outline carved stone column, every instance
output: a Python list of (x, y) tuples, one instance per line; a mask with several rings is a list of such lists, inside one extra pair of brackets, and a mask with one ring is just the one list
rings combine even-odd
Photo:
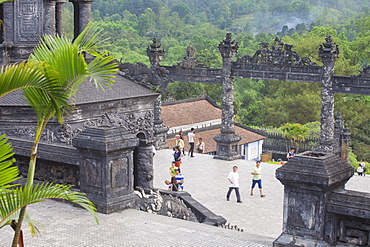
[(110, 213), (130, 207), (131, 201), (137, 197), (133, 194), (134, 184), (134, 164), (133, 151), (139, 144), (138, 138), (133, 134), (122, 134), (120, 127), (93, 127), (86, 129), (77, 136), (72, 141), (73, 146), (77, 148), (80, 153), (81, 160), (80, 163), (80, 185), (81, 191), (85, 192), (90, 200), (94, 203), (99, 212)]
[[(160, 90), (160, 94), (155, 102), (154, 109), (154, 127), (155, 141), (154, 146), (155, 144), (156, 149), (163, 149), (168, 148), (166, 141), (168, 128), (163, 123), (161, 111), (161, 95), (165, 90), (167, 88), (160, 85), (166, 82), (160, 82), (162, 83), (154, 86), (159, 86)], [(161, 48), (161, 44), (157, 42), (155, 37), (152, 44), (148, 46), (146, 51), (150, 61), (150, 66), (152, 70), (156, 70), (159, 66), (165, 51)]]
[(1, 64), (5, 64), (10, 62), (9, 54), (5, 54), (13, 47), (14, 43), (14, 34), (13, 30), (14, 26), (14, 14), (13, 10), (14, 6), (14, 2), (12, 1), (8, 1), (10, 2), (5, 2), (1, 5), (3, 5), (3, 25), (2, 31), (3, 41), (1, 45), (0, 44), (1, 54)]
[(44, 34), (47, 35), (55, 35), (56, 27), (56, 1), (54, 0), (44, 0)]
[(283, 166), (276, 170), (276, 177), (284, 186), (283, 228), (282, 233), (273, 243), (273, 247), (292, 246), (333, 246), (325, 242), (329, 240), (327, 236), (326, 224), (328, 215), (326, 211), (328, 200), (332, 192), (338, 189), (344, 189), (344, 185), (353, 174), (353, 168), (338, 156), (330, 153), (309, 151), (297, 155)]
[(321, 123), (320, 138), (320, 145), (314, 149), (320, 151), (326, 152), (337, 153), (339, 148), (335, 145), (334, 134), (334, 94), (332, 91), (332, 86), (333, 82), (332, 80), (334, 73), (334, 65), (335, 61), (338, 56), (339, 52), (338, 46), (334, 42), (333, 44), (331, 36), (328, 36), (325, 43), (321, 44), (319, 50), (319, 56), (322, 60), (323, 64), (323, 72), (321, 81), (322, 87), (322, 95), (321, 93), (322, 100), (321, 115), (320, 119)]
[(238, 143), (242, 137), (235, 133), (234, 124), (234, 84), (233, 79), (231, 76), (231, 69), (232, 61), (234, 57), (237, 52), (238, 47), (237, 42), (231, 39), (231, 33), (226, 34), (226, 39), (221, 42), (218, 47), (223, 59), (222, 76), (223, 76), (222, 93), (222, 124), (221, 133), (214, 137), (214, 139), (217, 143), (217, 152), (214, 158), (219, 159), (228, 160), (232, 160), (241, 158), (241, 155), (238, 154)]
[(62, 23), (62, 19), (63, 5), (66, 1), (67, 0), (57, 0), (56, 5), (55, 17), (56, 21), (56, 33), (60, 36), (62, 36), (63, 27)]
[(74, 0), (72, 2), (74, 6), (74, 36), (77, 37), (84, 29), (91, 20), (91, 5), (93, 1), (91, 0)]
[(135, 151), (135, 170), (134, 174), (135, 176), (135, 180), (134, 185), (145, 189), (152, 189), (154, 188), (153, 184), (154, 174), (153, 163), (153, 159), (152, 144), (150, 143), (146, 143), (140, 140), (140, 144)]

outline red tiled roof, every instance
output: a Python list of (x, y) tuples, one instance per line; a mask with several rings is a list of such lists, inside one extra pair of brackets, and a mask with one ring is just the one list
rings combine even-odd
[(162, 115), (163, 123), (168, 127), (173, 127), (192, 124), (221, 118), (221, 113), (222, 113), (221, 109), (216, 107), (210, 103), (207, 99), (201, 98), (203, 99), (194, 99), (194, 101), (180, 103), (172, 102), (168, 104), (162, 104)]
[[(221, 118), (221, 109), (215, 106), (206, 99), (202, 98), (200, 99), (196, 99), (174, 102), (162, 105), (162, 116), (164, 124), (169, 127), (174, 127), (178, 126), (195, 124), (200, 122), (212, 120)], [(220, 133), (220, 128), (216, 128), (211, 130), (206, 130), (196, 129), (195, 134), (196, 138), (202, 138), (205, 145), (205, 153), (216, 152), (216, 143), (213, 138)], [(266, 137), (239, 126), (235, 125), (235, 132), (243, 138), (238, 145), (242, 145), (260, 140), (267, 138)], [(175, 144), (175, 138), (169, 138), (166, 142), (169, 147), (173, 147)], [(188, 144), (187, 132), (183, 134), (186, 152), (189, 148)]]
[[(195, 145), (196, 143), (198, 138), (202, 138), (204, 143), (205, 143), (205, 153), (215, 152), (216, 150), (216, 142), (213, 138), (218, 134), (220, 133), (220, 128), (215, 129), (203, 131), (195, 131), (195, 138), (196, 136)], [(239, 143), (239, 145), (242, 145), (260, 140), (267, 138), (266, 137), (245, 129), (241, 127), (237, 126), (235, 126), (235, 132), (240, 135), (242, 139)], [(189, 147), (188, 143), (187, 132), (183, 134), (183, 137), (185, 145), (185, 151), (188, 151)], [(171, 147), (175, 146), (175, 138), (171, 138), (166, 140), (166, 144), (171, 148)]]

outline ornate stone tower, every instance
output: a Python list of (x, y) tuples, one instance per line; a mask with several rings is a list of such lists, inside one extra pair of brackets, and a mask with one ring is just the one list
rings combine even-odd
[[(18, 0), (4, 3), (0, 5), (0, 18), (4, 23), (3, 29), (0, 32), (0, 63), (5, 64), (11, 62), (15, 62), (27, 59), (32, 50), (36, 45), (40, 37), (44, 35), (62, 35), (62, 7), (66, 0)], [(92, 1), (80, 0), (73, 1), (74, 7), (74, 28), (76, 36), (84, 29), (90, 20), (91, 10), (91, 5)]]
[(328, 152), (333, 153), (339, 153), (339, 147), (336, 145), (334, 137), (334, 126), (335, 122), (334, 115), (334, 92), (332, 91), (334, 71), (334, 66), (336, 58), (338, 58), (339, 51), (338, 47), (332, 40), (331, 36), (326, 36), (326, 42), (320, 45), (319, 52), (319, 56), (322, 60), (323, 64), (323, 71), (321, 79), (322, 88), (321, 117), (320, 145), (314, 149), (318, 151)]
[[(168, 148), (168, 146), (166, 143), (166, 137), (168, 129), (163, 123), (161, 109), (161, 95), (167, 87), (168, 82), (165, 82), (161, 80), (156, 85), (152, 85), (158, 87), (159, 93), (160, 93), (155, 103), (154, 110), (154, 129), (155, 139), (156, 139), (154, 144), (157, 149), (161, 149)], [(146, 51), (150, 61), (150, 67), (153, 71), (158, 70), (165, 51), (161, 48), (161, 44), (154, 37), (153, 43), (148, 46)]]
[(226, 34), (226, 39), (221, 42), (218, 47), (223, 59), (222, 75), (223, 79), (222, 86), (222, 124), (221, 133), (214, 137), (214, 139), (217, 143), (217, 154), (213, 157), (217, 159), (230, 160), (238, 159), (242, 157), (238, 154), (238, 143), (242, 137), (235, 133), (234, 124), (234, 95), (234, 84), (233, 79), (231, 76), (231, 71), (232, 61), (238, 49), (238, 44), (231, 37), (231, 33)]

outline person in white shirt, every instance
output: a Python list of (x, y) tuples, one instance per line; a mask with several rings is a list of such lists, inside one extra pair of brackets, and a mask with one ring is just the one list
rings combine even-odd
[(194, 128), (191, 128), (191, 130), (188, 134), (188, 142), (190, 146), (190, 148), (188, 154), (189, 156), (194, 157), (193, 155), (194, 149), (194, 138), (195, 140)]
[(363, 168), (360, 163), (357, 169), (357, 172), (359, 176), (362, 176), (363, 172)]
[(366, 169), (366, 165), (364, 161), (365, 160), (361, 160), (361, 163), (360, 164), (363, 169), (363, 171), (362, 175), (365, 176)]
[(233, 167), (233, 171), (229, 173), (228, 177), (229, 183), (229, 189), (226, 196), (227, 201), (229, 201), (232, 190), (235, 190), (237, 201), (238, 203), (242, 203), (240, 196), (239, 189), (239, 173), (237, 172), (238, 168), (239, 167), (235, 166)]

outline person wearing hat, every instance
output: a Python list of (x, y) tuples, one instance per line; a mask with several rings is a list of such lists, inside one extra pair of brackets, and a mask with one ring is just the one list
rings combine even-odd
[(182, 138), (181, 140), (181, 137), (178, 133), (175, 137), (175, 146), (178, 146), (179, 147), (181, 152), (185, 155), (184, 150), (184, 142)]

